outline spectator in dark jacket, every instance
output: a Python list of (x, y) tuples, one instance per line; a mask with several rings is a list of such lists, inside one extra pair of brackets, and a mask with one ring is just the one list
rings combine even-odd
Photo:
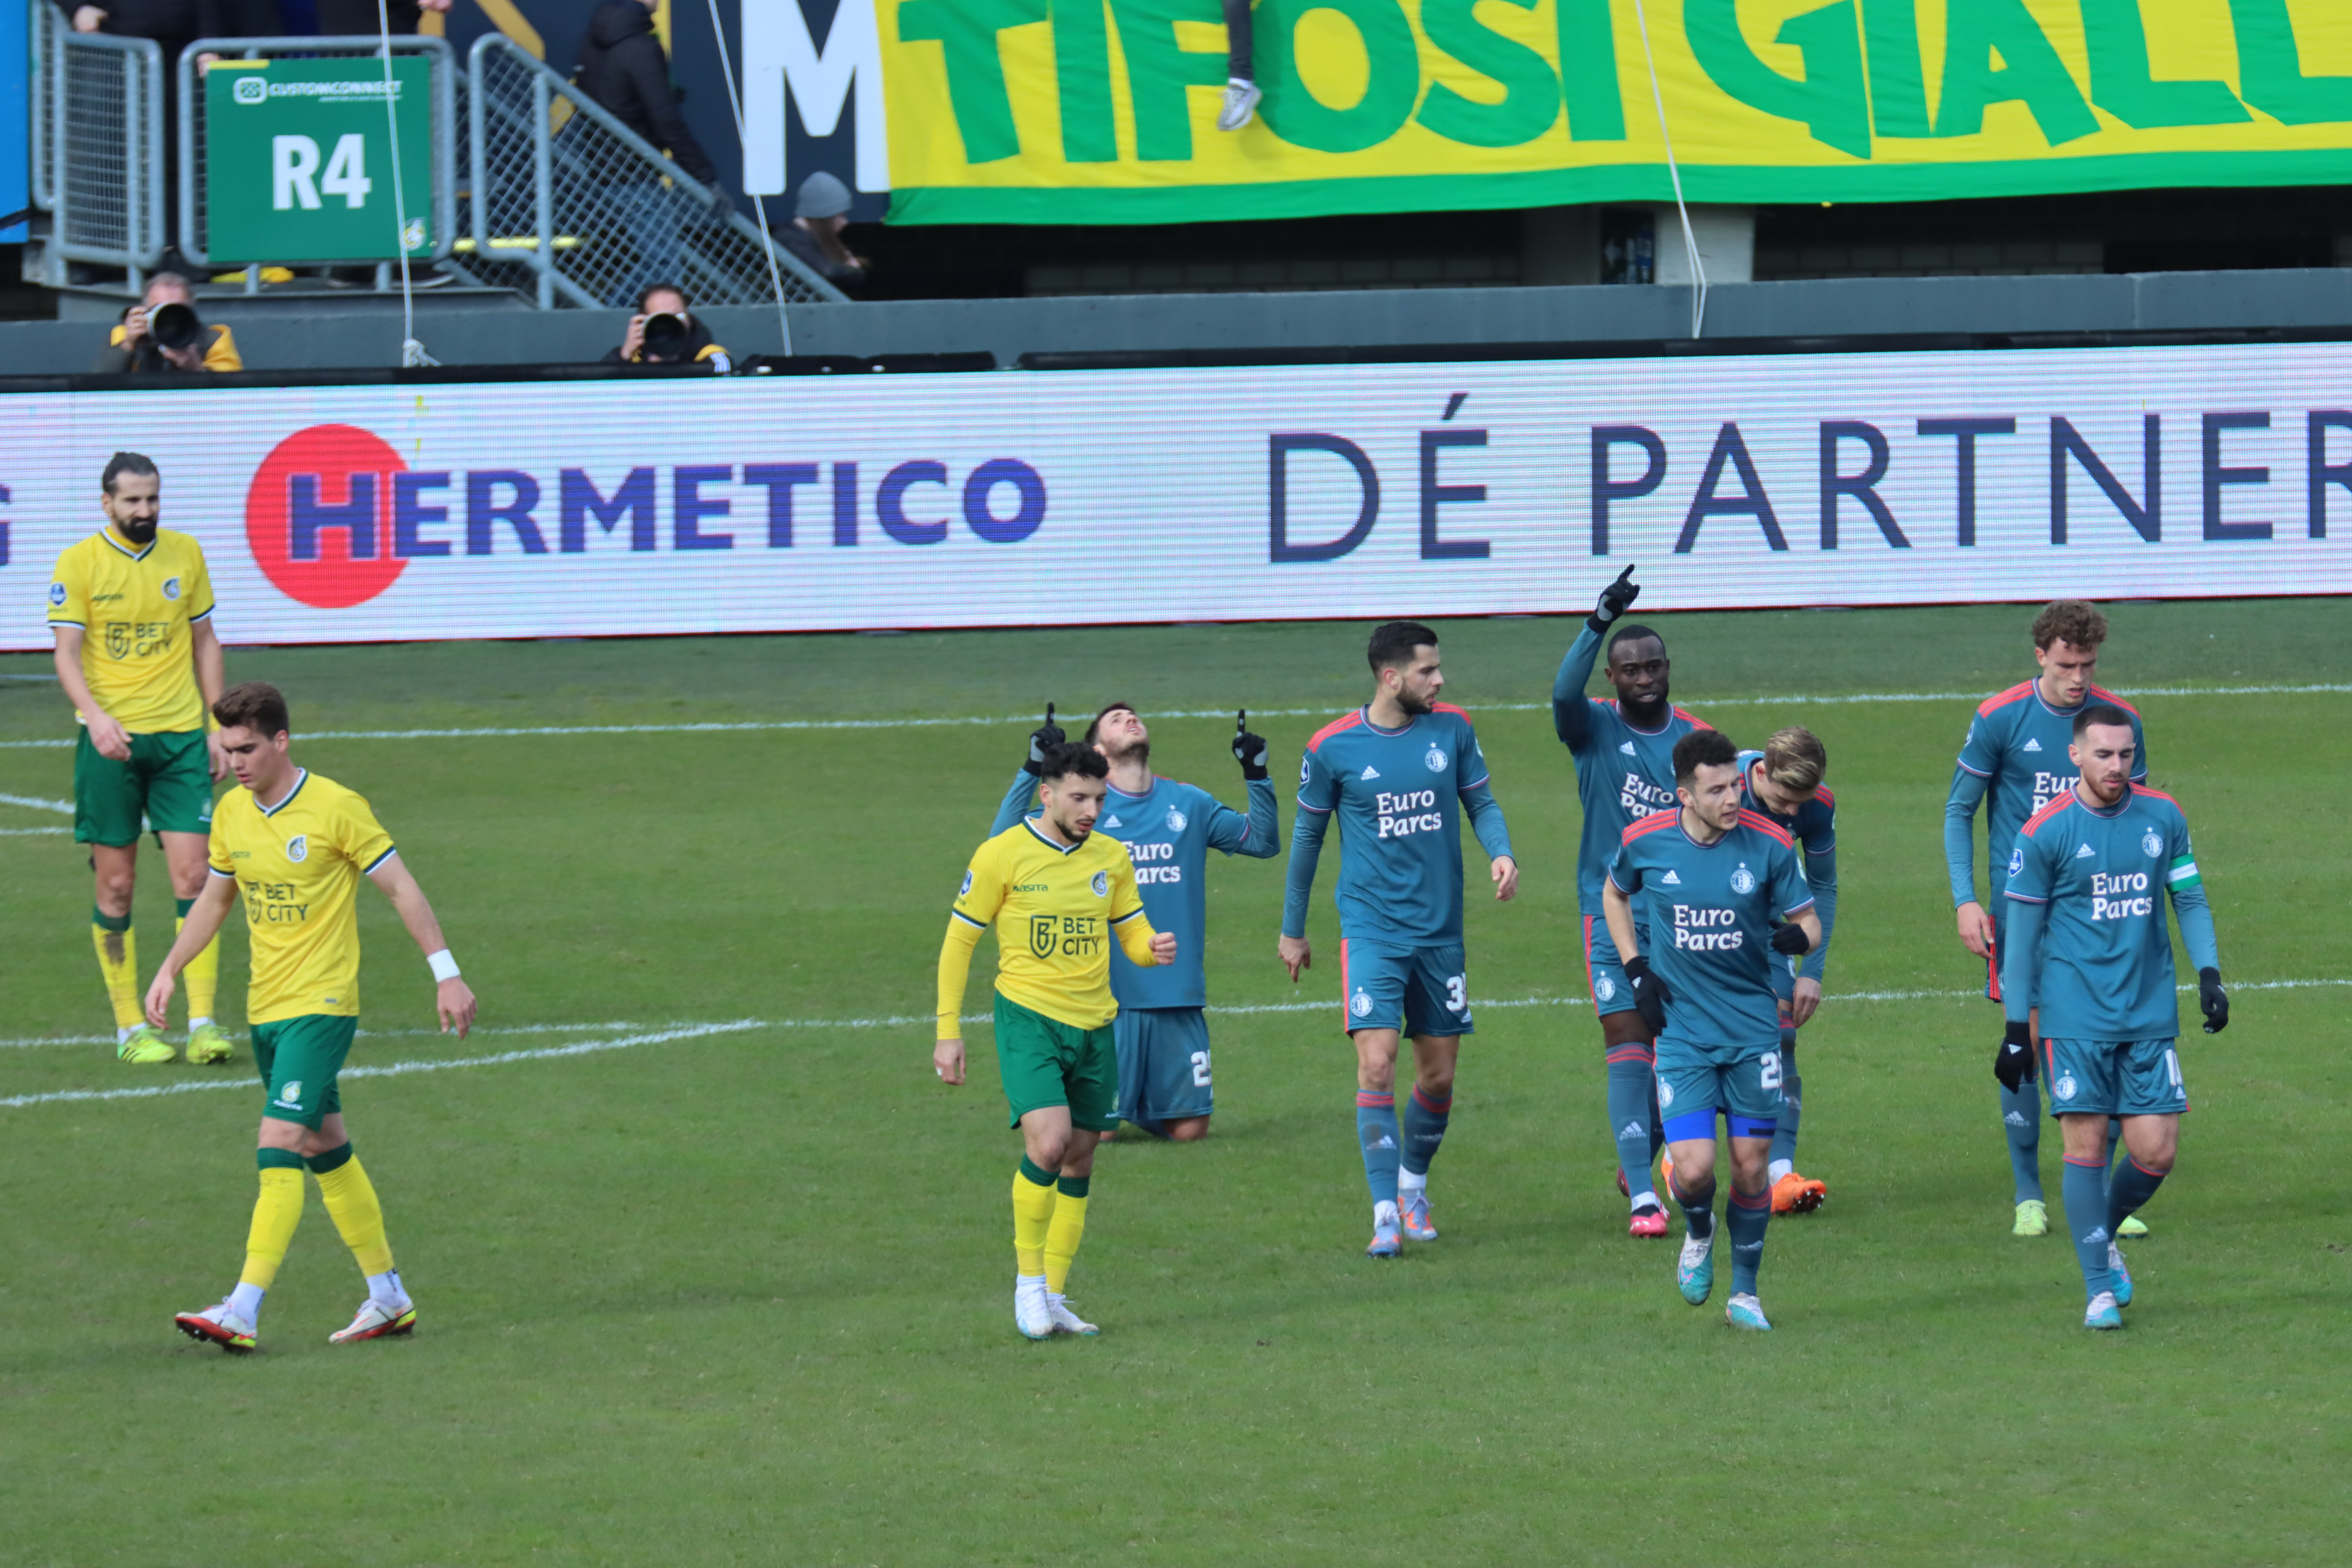
[[(380, 28), (375, 0), (317, 0), (316, 10), (319, 34), (322, 36), (375, 36)], [(446, 14), (451, 9), (452, 0), (386, 0), (386, 16), (393, 36), (413, 36), (418, 33), (422, 10)]]
[(654, 31), (652, 6), (647, 0), (604, 0), (593, 15), (585, 40), (580, 47), (574, 79), (580, 89), (633, 132), (669, 155), (688, 174), (708, 185), (718, 182), (716, 169), (684, 121), (670, 79), (668, 61)]
[(820, 170), (804, 180), (796, 198), (794, 220), (776, 231), (776, 237), (784, 248), (819, 276), (848, 293), (867, 281), (870, 264), (849, 250), (842, 237), (852, 199), (846, 186), (835, 175)]

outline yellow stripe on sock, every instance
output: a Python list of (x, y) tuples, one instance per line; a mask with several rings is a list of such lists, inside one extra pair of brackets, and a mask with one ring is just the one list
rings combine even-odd
[(1044, 1265), (1049, 1292), (1063, 1293), (1075, 1258), (1081, 1244), (1089, 1198), (1058, 1192), (1045, 1245)]
[(326, 1207), (341, 1236), (353, 1254), (363, 1275), (372, 1276), (391, 1272), (394, 1265), (380, 1204), (371, 1182), (356, 1155), (336, 1169), (317, 1176)]
[(1046, 1272), (1045, 1252), (1050, 1228), (1056, 1212), (1056, 1188), (1034, 1184), (1016, 1169), (1012, 1190), (1017, 1268), (1019, 1274), (1029, 1279)]
[(118, 1028), (135, 1028), (144, 1021), (137, 978), (135, 931), (129, 930), (114, 932), (94, 923), (91, 928), (94, 946)]
[(246, 1259), (239, 1281), (265, 1289), (270, 1287), (301, 1218), (304, 1198), (302, 1173), (299, 1169), (274, 1167), (259, 1171), (259, 1189), (252, 1216)]

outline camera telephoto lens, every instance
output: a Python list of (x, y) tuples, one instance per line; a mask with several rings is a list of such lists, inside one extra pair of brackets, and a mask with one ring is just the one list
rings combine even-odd
[(688, 335), (688, 325), (679, 316), (668, 313), (655, 313), (646, 318), (643, 332), (643, 352), (646, 359), (651, 360), (673, 357), (684, 347)]
[(193, 347), (197, 341), (202, 325), (194, 310), (186, 304), (174, 301), (156, 307), (150, 314), (148, 324), (149, 334), (161, 348), (174, 352), (184, 352)]

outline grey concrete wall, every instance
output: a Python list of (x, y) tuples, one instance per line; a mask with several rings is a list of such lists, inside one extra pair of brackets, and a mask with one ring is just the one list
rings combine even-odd
[[(793, 348), (798, 353), (864, 355), (989, 351), (1009, 366), (1024, 352), (1167, 351), (1191, 349), (1356, 350), (1391, 346), (1655, 341), (1688, 336), (1690, 293), (1680, 287), (1585, 286), (1329, 292), (906, 301), (791, 307)], [(1978, 277), (1743, 283), (1709, 291), (1704, 336), (1720, 338), (2352, 328), (2352, 268), (2127, 276)], [(232, 324), (249, 369), (272, 371), (397, 364), (402, 326), (396, 300), (309, 297), (205, 300), (205, 317)], [(591, 362), (621, 339), (626, 311), (536, 311), (445, 296), (419, 296), (418, 336), (445, 364), (520, 364)], [(0, 374), (48, 374), (86, 371), (106, 337), (105, 320), (0, 323)], [(778, 353), (782, 336), (772, 307), (709, 310), (715, 334), (739, 355)]]

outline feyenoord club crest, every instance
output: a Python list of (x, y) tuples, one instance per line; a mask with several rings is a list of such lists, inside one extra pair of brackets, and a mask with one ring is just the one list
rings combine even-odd
[(1188, 818), (1181, 809), (1171, 807), (1167, 814), (1167, 826), (1171, 832), (1181, 833), (1187, 826)]
[(1360, 1017), (1368, 1016), (1374, 1005), (1373, 1001), (1366, 991), (1359, 988), (1350, 999), (1349, 1009), (1353, 1016)]
[(2160, 857), (2164, 847), (2162, 837), (2151, 828), (2143, 837), (2142, 846), (2144, 852), (2152, 858)]
[(1756, 879), (1743, 862), (1737, 867), (1730, 879), (1730, 887), (1735, 893), (1744, 896), (1752, 892), (1756, 886)]
[(1433, 744), (1425, 754), (1424, 761), (1430, 772), (1436, 773), (1443, 772), (1448, 764), (1448, 753), (1442, 748)]

